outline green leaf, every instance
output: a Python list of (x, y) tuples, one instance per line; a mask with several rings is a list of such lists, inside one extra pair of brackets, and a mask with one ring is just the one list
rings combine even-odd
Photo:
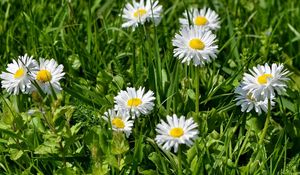
[(187, 92), (187, 93), (190, 99), (191, 98), (193, 100), (197, 99), (196, 98), (196, 95), (194, 91), (192, 89), (188, 89)]
[(118, 76), (114, 76), (113, 78), (113, 82), (117, 85), (118, 89), (122, 89), (124, 84), (124, 79), (120, 76), (116, 75)]
[(76, 124), (72, 126), (70, 130), (71, 130), (71, 134), (74, 135), (76, 135), (81, 128), (82, 124), (83, 123), (76, 123)]
[(197, 154), (197, 150), (196, 145), (192, 146), (187, 152), (187, 162), (190, 163)]
[(41, 144), (43, 145), (39, 145), (35, 150), (34, 153), (37, 154), (57, 154), (59, 151), (58, 147), (45, 145), (46, 144)]
[(72, 68), (75, 70), (79, 70), (80, 66), (81, 68), (81, 63), (78, 55), (76, 54), (69, 56), (68, 59), (69, 63), (70, 63)]
[(161, 158), (157, 152), (154, 152), (150, 153), (148, 157), (155, 165), (158, 171), (162, 173), (163, 172), (164, 172), (162, 164), (162, 160), (163, 161), (165, 160)]
[(260, 131), (263, 127), (263, 122), (262, 118), (264, 117), (260, 116), (257, 116), (259, 117), (252, 117), (248, 120), (246, 121), (246, 125), (247, 129), (254, 131), (257, 133), (260, 132)]
[[(296, 105), (287, 99), (282, 97), (281, 96), (282, 103), (284, 107), (290, 110), (294, 113), (296, 112), (295, 106)], [(279, 98), (275, 101), (278, 103), (280, 103), (280, 99)]]
[(45, 133), (43, 136), (44, 140), (45, 140), (43, 144), (39, 145), (34, 151), (35, 151), (35, 154), (58, 154), (59, 152), (59, 148), (60, 148), (59, 144), (61, 141), (61, 137), (56, 135), (52, 133)]
[(123, 133), (119, 132), (113, 132), (112, 145), (110, 146), (112, 146), (111, 150), (112, 154), (119, 155), (123, 154), (129, 150), (129, 146), (128, 142), (125, 137)]
[(34, 126), (35, 127), (39, 130), (37, 131), (44, 133), (45, 132), (45, 128), (43, 123), (40, 118), (41, 117), (35, 117), (33, 118), (32, 119), (32, 123)]
[(148, 175), (157, 175), (157, 171), (150, 169), (151, 170), (147, 170), (139, 171), (139, 174)]
[(118, 160), (117, 159), (114, 155), (108, 154), (105, 159), (105, 162), (111, 166), (117, 168), (119, 168)]
[(10, 149), (10, 156), (11, 160), (17, 160), (22, 156), (24, 152), (21, 150), (14, 149)]
[(59, 108), (55, 110), (53, 118), (54, 123), (58, 118), (59, 118), (63, 116), (65, 116), (67, 121), (69, 121), (71, 119), (72, 115), (75, 110), (76, 109), (72, 106), (62, 106), (64, 107), (59, 107)]
[(75, 170), (74, 170), (70, 167), (64, 167), (66, 168), (62, 168), (58, 170), (55, 174), (60, 175), (72, 175), (77, 174)]

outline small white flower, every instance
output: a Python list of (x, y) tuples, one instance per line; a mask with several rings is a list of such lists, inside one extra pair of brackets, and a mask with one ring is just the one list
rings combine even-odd
[(199, 66), (198, 65), (202, 66), (207, 63), (209, 63), (214, 59), (217, 57), (217, 52), (218, 46), (215, 44), (216, 40), (216, 35), (215, 35), (210, 31), (204, 30), (203, 28), (189, 27), (186, 27), (182, 28), (179, 34), (176, 34), (174, 39), (173, 40), (173, 46), (175, 47), (174, 52), (174, 56), (179, 58), (183, 64), (184, 63), (187, 62), (188, 65), (192, 61), (195, 66)]
[(259, 65), (249, 70), (251, 74), (245, 73), (243, 79), (243, 85), (244, 83), (243, 89), (248, 92), (253, 94), (253, 95), (256, 99), (260, 99), (261, 97), (266, 98), (275, 97), (275, 90), (278, 94), (282, 94), (285, 90), (287, 86), (285, 81), (288, 81), (287, 75), (290, 71), (284, 70), (284, 66), (281, 64), (278, 65), (274, 63), (271, 68), (267, 63), (263, 66), (264, 65)]
[(124, 132), (127, 138), (131, 134), (134, 121), (132, 120), (130, 120), (130, 116), (128, 113), (119, 111), (114, 109), (109, 109), (106, 113), (105, 111), (103, 118), (107, 121), (109, 121), (109, 118), (112, 126), (112, 128), (115, 132), (116, 131)]
[(7, 71), (8, 72), (2, 72), (0, 76), (1, 80), (2, 88), (5, 88), (9, 94), (12, 94), (17, 95), (21, 90), (21, 92), (26, 94), (30, 91), (32, 84), (31, 82), (32, 78), (30, 75), (30, 72), (35, 70), (37, 69), (37, 65), (36, 61), (31, 57), (33, 56), (29, 57), (26, 53), (24, 56), (19, 56), (17, 60), (13, 60), (13, 63), (8, 64)]
[(144, 0), (140, 0), (140, 2), (135, 2), (137, 1), (133, 0), (133, 4), (127, 3), (123, 12), (123, 14), (122, 16), (125, 22), (121, 26), (126, 28), (129, 27), (133, 27), (134, 30), (139, 24), (143, 24), (147, 21), (153, 21), (156, 26), (160, 21), (161, 19), (160, 15), (162, 11), (162, 6), (160, 5), (158, 5), (158, 1), (153, 0), (153, 4), (151, 4), (151, 0), (146, 0), (146, 4), (145, 5)]
[[(52, 89), (51, 91), (52, 87), (55, 93), (60, 92), (62, 89), (59, 81), (62, 79), (65, 74), (63, 71), (64, 66), (62, 65), (58, 65), (58, 64), (54, 59), (48, 60), (43, 59), (45, 58), (40, 58), (39, 63), (38, 70), (34, 71), (33, 71), (32, 75), (35, 79), (37, 83), (42, 90), (44, 92), (47, 94), (52, 94)], [(36, 90), (36, 88), (32, 89), (35, 90)]]
[[(243, 90), (243, 86), (245, 86), (242, 84), (235, 89), (236, 98), (235, 100), (237, 101), (236, 105), (239, 106), (240, 104), (241, 108), (241, 111), (244, 112), (250, 112), (253, 108), (257, 114), (258, 113), (259, 116), (262, 112), (263, 111), (267, 113), (268, 109), (268, 98), (264, 98), (260, 97), (260, 99), (256, 99), (253, 95), (252, 93), (247, 93), (247, 91)], [(271, 101), (271, 106), (274, 106), (275, 104), (273, 101), (274, 98), (272, 96)]]
[(185, 144), (189, 146), (193, 145), (193, 139), (194, 141), (197, 137), (198, 133), (197, 125), (192, 118), (190, 118), (186, 120), (184, 116), (182, 116), (178, 119), (177, 115), (173, 113), (173, 116), (167, 116), (167, 123), (161, 119), (161, 123), (158, 124), (156, 128), (156, 132), (158, 133), (155, 139), (158, 145), (162, 146), (162, 148), (166, 150), (170, 150), (173, 146), (174, 148), (174, 152), (177, 152), (180, 143), (181, 144)]
[[(188, 26), (193, 25), (197, 27), (204, 27), (209, 30), (216, 30), (220, 28), (220, 23), (218, 14), (214, 11), (209, 8), (204, 8), (199, 10), (195, 8), (193, 8), (183, 14), (185, 18), (181, 18), (179, 19), (182, 26)], [(189, 23), (189, 19), (191, 20)]]
[(128, 111), (134, 117), (132, 118), (137, 117), (141, 114), (148, 115), (146, 114), (150, 113), (154, 106), (154, 101), (155, 99), (154, 94), (150, 89), (147, 93), (143, 93), (145, 92), (144, 87), (143, 88), (141, 87), (137, 90), (134, 88), (127, 87), (126, 91), (121, 90), (115, 98), (115, 108), (122, 111)]

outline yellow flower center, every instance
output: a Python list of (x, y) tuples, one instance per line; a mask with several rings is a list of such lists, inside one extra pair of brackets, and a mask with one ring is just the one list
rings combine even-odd
[(180, 137), (184, 134), (184, 132), (182, 128), (173, 128), (171, 129), (169, 134), (173, 137), (179, 138)]
[(130, 107), (136, 107), (140, 105), (141, 103), (142, 105), (142, 102), (140, 98), (133, 98), (129, 100), (128, 99), (127, 105)]
[(259, 76), (257, 80), (259, 84), (266, 84), (268, 79), (268, 78), (272, 78), (274, 77), (270, 74), (264, 74), (260, 76)]
[(189, 43), (189, 46), (193, 49), (199, 50), (203, 50), (205, 46), (205, 45), (200, 39), (194, 38), (196, 39), (191, 39)]
[(15, 78), (21, 78), (23, 76), (25, 72), (23, 68), (20, 68), (15, 72), (14, 77)]
[(51, 73), (47, 70), (40, 70), (37, 74), (36, 78), (37, 80), (45, 83), (46, 82), (47, 82), (51, 81), (52, 77)]
[(147, 13), (148, 12), (144, 9), (139, 9), (134, 12), (134, 17), (137, 18), (141, 17)]
[(124, 128), (125, 126), (125, 125), (122, 119), (120, 118), (115, 118), (112, 120), (112, 124), (117, 128)]
[(194, 24), (198, 26), (201, 26), (206, 24), (208, 20), (204, 17), (203, 16), (199, 16), (194, 19)]

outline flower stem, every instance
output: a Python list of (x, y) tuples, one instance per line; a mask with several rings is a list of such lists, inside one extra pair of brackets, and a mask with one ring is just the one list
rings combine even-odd
[(261, 145), (263, 142), (267, 131), (271, 116), (271, 101), (272, 100), (268, 99), (268, 111), (264, 127), (262, 133), (262, 134), (259, 141), (259, 145)]
[(199, 92), (199, 71), (198, 67), (195, 67), (195, 94), (196, 92), (195, 99), (195, 110), (196, 116), (199, 112), (199, 95), (200, 97)]
[(178, 160), (178, 175), (182, 175), (182, 153), (181, 146), (179, 143), (178, 150), (178, 158), (177, 156)]

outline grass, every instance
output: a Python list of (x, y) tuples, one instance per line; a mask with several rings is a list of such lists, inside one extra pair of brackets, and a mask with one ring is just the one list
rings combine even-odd
[[(63, 65), (66, 75), (63, 81), (63, 92), (54, 99), (48, 96), (43, 101), (32, 99), (30, 95), (10, 96), (3, 89), (1, 93), (0, 142), (0, 174), (178, 174), (178, 163), (184, 174), (295, 174), (300, 172), (300, 114), (300, 70), (300, 1), (290, 0), (256, 0), (252, 1), (240, 0), (208, 0), (200, 1), (192, 0), (178, 1), (165, 0), (160, 2), (164, 10), (161, 23), (156, 27), (152, 25), (141, 26), (134, 31), (121, 28), (122, 20), (120, 15), (126, 2), (121, 0), (68, 1), (34, 0), (2, 0), (0, 8), (0, 71), (5, 70), (8, 63), (18, 56), (27, 53), (36, 57), (53, 58)], [(202, 68), (196, 68), (200, 71), (195, 74), (195, 67), (182, 64), (173, 55), (172, 39), (179, 28), (179, 19), (187, 6), (210, 7), (219, 14), (222, 22), (221, 29), (217, 32), (219, 49), (218, 59)], [(242, 113), (234, 100), (234, 89), (240, 82), (245, 71), (252, 67), (266, 63), (282, 63), (292, 72), (286, 95), (276, 98), (276, 106), (272, 109), (269, 126), (263, 141), (259, 142), (267, 114), (259, 115), (255, 113)], [(133, 134), (126, 140), (123, 135), (113, 134), (101, 117), (106, 110), (113, 107), (115, 97), (120, 90), (131, 86), (137, 87), (142, 86), (154, 91), (156, 97), (155, 108), (150, 115), (141, 117), (136, 121)], [(199, 137), (191, 148), (183, 146), (179, 155), (163, 150), (157, 146), (154, 140), (156, 134), (155, 127), (159, 120), (173, 113), (195, 118), (199, 126)], [(195, 109), (196, 94), (200, 94), (199, 109)], [(32, 116), (27, 113), (30, 108), (36, 110)], [(46, 114), (40, 113), (41, 108), (45, 110)], [(195, 77), (199, 77), (199, 82), (195, 81)]]

